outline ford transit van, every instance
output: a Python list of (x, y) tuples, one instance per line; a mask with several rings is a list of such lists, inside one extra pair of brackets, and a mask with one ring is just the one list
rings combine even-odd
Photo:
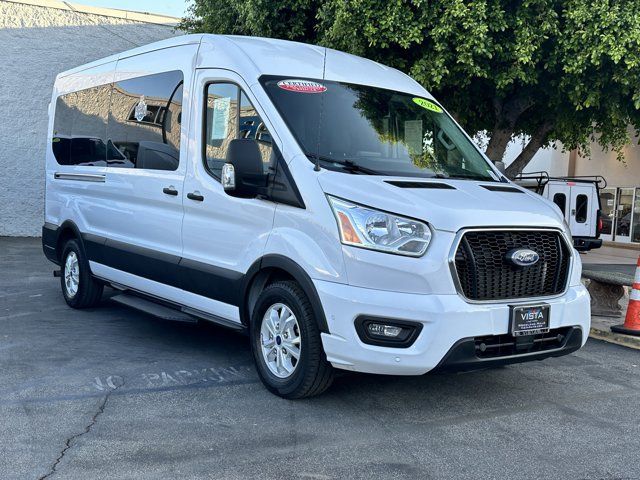
[(56, 78), (51, 104), (46, 159), (46, 202), (42, 249), (57, 266), (64, 298), (73, 309), (97, 306), (106, 285), (120, 292), (111, 299), (169, 320), (196, 321), (203, 319), (247, 333), (259, 376), (270, 391), (290, 399), (319, 394), (329, 386), (336, 369), (394, 375), (420, 375), (435, 369), (475, 369), (564, 355), (579, 349), (587, 339), (590, 323), (589, 295), (580, 282), (581, 264), (562, 214), (553, 203), (508, 181), (488, 160), (438, 101), (408, 75), (363, 58), (321, 47), (271, 39), (210, 35), (189, 35), (155, 43), (64, 72)]

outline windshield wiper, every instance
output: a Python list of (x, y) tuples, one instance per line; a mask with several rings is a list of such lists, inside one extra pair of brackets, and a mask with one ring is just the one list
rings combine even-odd
[(491, 181), (495, 182), (496, 180), (492, 178), (488, 178), (477, 175), (454, 174), (453, 174), (447, 177), (447, 178), (456, 179), (456, 178), (461, 179), (471, 180), (482, 181)]
[(318, 160), (320, 162), (332, 164), (336, 165), (345, 170), (351, 173), (357, 174), (358, 173), (370, 175), (381, 175), (378, 171), (373, 170), (363, 166), (349, 159), (342, 160), (320, 155), (313, 153), (304, 153), (307, 157)]

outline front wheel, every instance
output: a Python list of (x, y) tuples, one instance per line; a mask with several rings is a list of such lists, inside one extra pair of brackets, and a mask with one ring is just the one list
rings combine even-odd
[(295, 399), (318, 395), (323, 392), (331, 385), (333, 377), (333, 368), (327, 361), (323, 350), (319, 331), (310, 302), (298, 284), (292, 281), (283, 281), (274, 283), (266, 287), (257, 300), (252, 317), (250, 335), (254, 358), (260, 378), (268, 390), (284, 398)]

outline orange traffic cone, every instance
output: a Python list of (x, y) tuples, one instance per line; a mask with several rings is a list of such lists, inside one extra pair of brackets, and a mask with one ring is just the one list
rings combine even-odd
[(620, 325), (612, 326), (611, 330), (618, 333), (640, 336), (640, 259), (639, 257), (632, 287), (628, 308), (624, 324)]

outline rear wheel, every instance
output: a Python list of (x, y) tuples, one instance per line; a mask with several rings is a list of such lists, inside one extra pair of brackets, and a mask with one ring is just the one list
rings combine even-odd
[(64, 246), (61, 261), (62, 268), (61, 275), (61, 287), (66, 303), (73, 308), (85, 308), (92, 307), (98, 304), (101, 298), (103, 290), (103, 285), (92, 277), (88, 262), (77, 240), (73, 239), (68, 241)]
[(271, 392), (284, 398), (295, 399), (317, 395), (325, 391), (331, 384), (333, 377), (333, 368), (327, 361), (323, 350), (319, 331), (310, 302), (298, 284), (292, 281), (283, 281), (268, 285), (258, 298), (252, 317), (250, 333), (252, 349), (259, 375), (263, 383)]

